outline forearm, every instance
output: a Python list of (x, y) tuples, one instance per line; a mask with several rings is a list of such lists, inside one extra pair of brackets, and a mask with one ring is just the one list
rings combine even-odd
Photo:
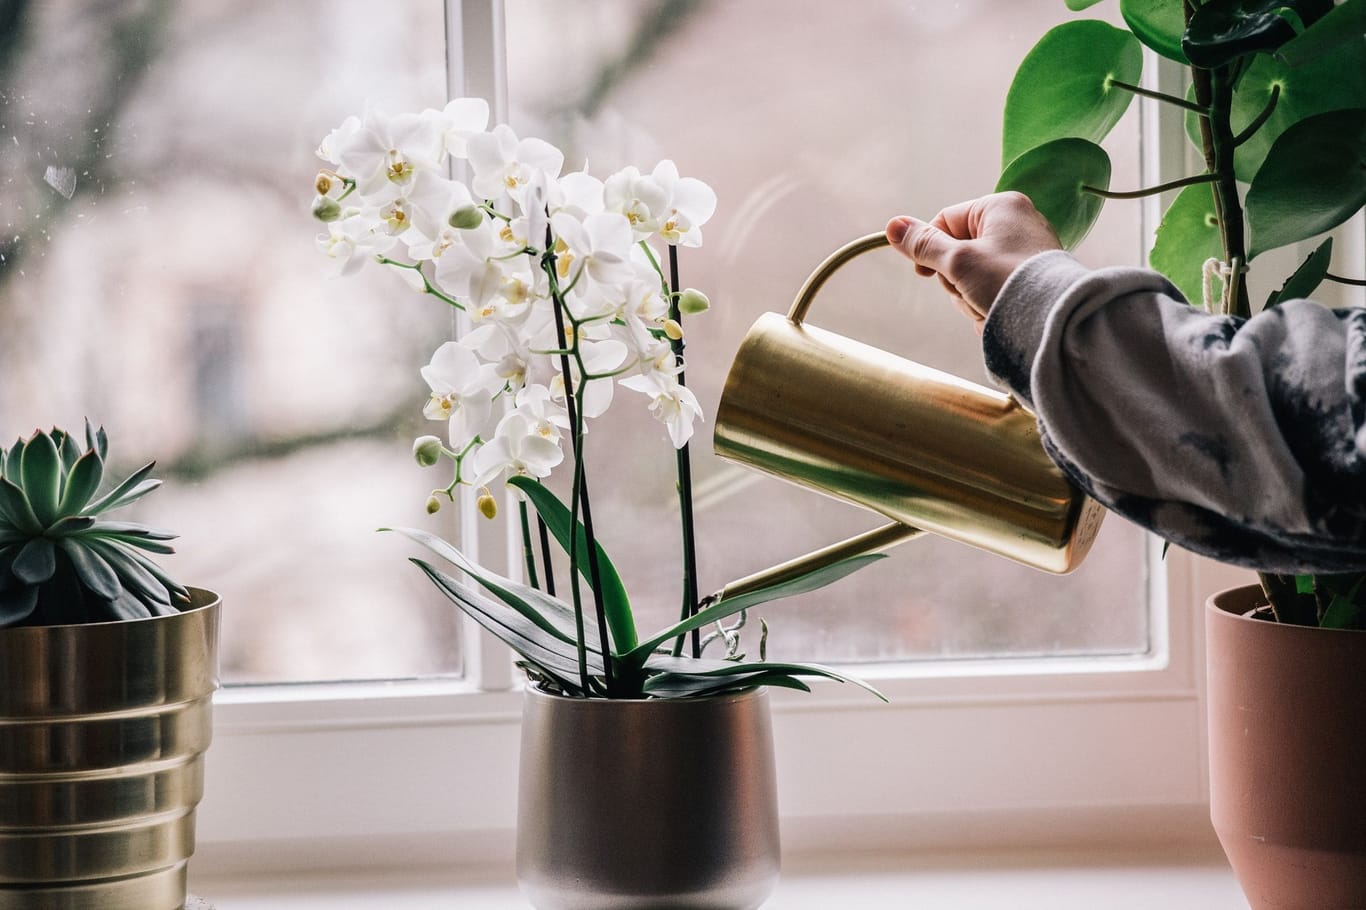
[(1176, 543), (1228, 561), (1275, 571), (1366, 567), (1366, 434), (1362, 434), (1366, 363), (1366, 311), (1331, 311), (1309, 302), (1292, 302), (1247, 321), (1209, 316), (1185, 303), (1161, 275), (1142, 269), (1087, 270), (1064, 253), (1050, 253), (1033, 258), (1013, 274), (993, 305), (983, 340), (988, 369), (1038, 413), (1047, 448), (1060, 465), (1102, 502)]

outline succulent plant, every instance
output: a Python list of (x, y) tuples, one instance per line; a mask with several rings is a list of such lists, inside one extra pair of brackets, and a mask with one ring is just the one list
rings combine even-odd
[(104, 429), (93, 430), (87, 421), (84, 453), (73, 435), (55, 427), (50, 433), (38, 431), (0, 453), (0, 628), (19, 625), (49, 625), (127, 620), (174, 613), (188, 601), (188, 594), (144, 553), (169, 553), (174, 551), (166, 542), (176, 535), (128, 522), (106, 520), (104, 514), (135, 501), (156, 489), (161, 481), (147, 478), (155, 463), (145, 465), (97, 498), (103, 478), (108, 444)]

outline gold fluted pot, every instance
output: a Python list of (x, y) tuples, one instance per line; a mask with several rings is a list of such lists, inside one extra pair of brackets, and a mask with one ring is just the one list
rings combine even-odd
[(0, 629), (0, 907), (4, 910), (179, 910), (185, 902), (187, 864), (194, 850), (194, 813), (203, 793), (203, 755), (212, 739), (211, 700), (218, 683), (219, 597), (210, 591), (190, 589), (191, 606), (180, 614), (123, 622)]

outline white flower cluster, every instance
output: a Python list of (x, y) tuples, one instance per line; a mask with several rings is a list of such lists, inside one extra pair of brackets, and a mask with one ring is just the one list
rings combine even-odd
[[(351, 274), (369, 260), (394, 269), (414, 287), (464, 307), (474, 327), (461, 340), (440, 345), (421, 373), (432, 391), (424, 413), (448, 423), (448, 454), (457, 461), (457, 482), (480, 486), (512, 472), (544, 477), (563, 460), (562, 438), (572, 431), (570, 405), (581, 420), (605, 413), (617, 384), (645, 395), (677, 447), (685, 445), (701, 412), (696, 398), (678, 379), (682, 366), (670, 345), (681, 329), (670, 317), (672, 297), (650, 242), (697, 247), (717, 201), (712, 189), (696, 178), (680, 177), (672, 161), (662, 161), (647, 175), (630, 166), (602, 181), (582, 171), (562, 175), (563, 153), (542, 139), (519, 139), (506, 124), (488, 129), (488, 106), (482, 99), (461, 98), (439, 111), (349, 118), (322, 141), (317, 154), (331, 165), (319, 173), (313, 213), (327, 224), (317, 243), (342, 274)], [(451, 158), (467, 161), (468, 185), (447, 177)], [(683, 302), (705, 307), (705, 297), (689, 289)]]

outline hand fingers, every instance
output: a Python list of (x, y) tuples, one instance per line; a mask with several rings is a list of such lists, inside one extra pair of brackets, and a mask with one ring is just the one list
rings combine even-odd
[(889, 242), (917, 264), (917, 273), (924, 275), (942, 271), (951, 251), (958, 241), (932, 225), (907, 216), (899, 216), (887, 224), (886, 232)]

